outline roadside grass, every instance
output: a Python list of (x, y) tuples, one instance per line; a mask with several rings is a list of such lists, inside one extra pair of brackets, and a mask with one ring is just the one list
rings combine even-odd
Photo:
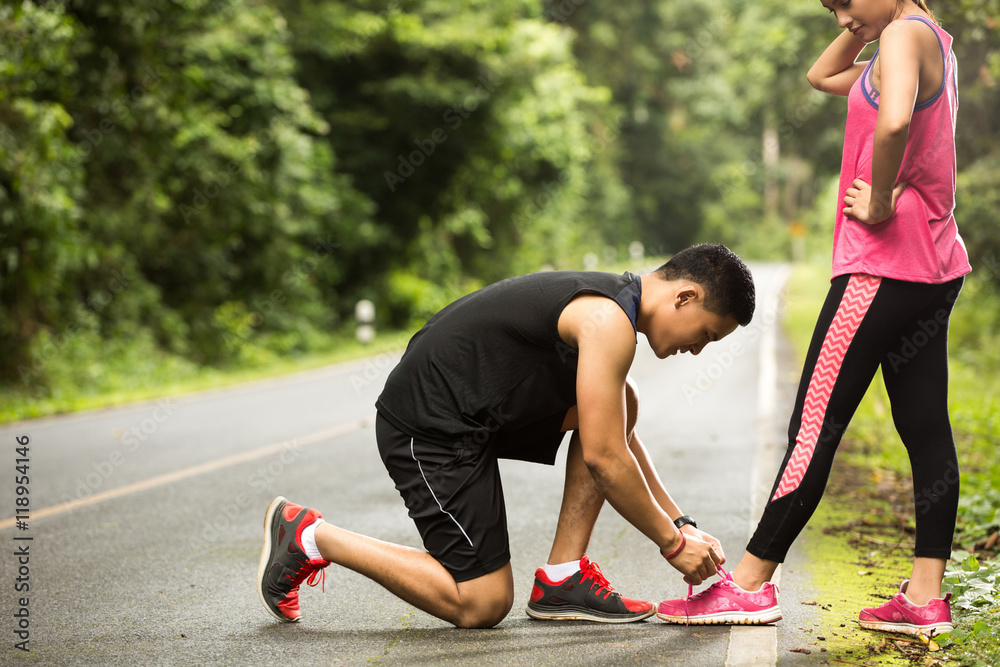
[(46, 382), (28, 382), (19, 386), (0, 388), (0, 424), (63, 413), (102, 408), (222, 387), (321, 367), (373, 355), (403, 351), (413, 330), (379, 333), (373, 342), (364, 345), (346, 334), (334, 335), (317, 346), (315, 351), (307, 354), (284, 354), (255, 347), (242, 354), (239, 362), (217, 367), (203, 367), (176, 355), (169, 355), (141, 342), (75, 341), (52, 348), (53, 352), (44, 359)]
[[(884, 385), (879, 372), (854, 417), (842, 443), (826, 495), (804, 534), (806, 549), (815, 565), (815, 581), (825, 613), (816, 632), (832, 662), (868, 665), (905, 664), (955, 664), (979, 667), (1000, 665), (1000, 561), (997, 557), (1000, 519), (1000, 399), (1000, 296), (987, 285), (970, 279), (958, 301), (950, 326), (950, 409), (960, 463), (962, 492), (952, 560), (948, 564), (945, 588), (954, 595), (953, 614), (957, 630), (930, 643), (915, 642), (904, 636), (862, 630), (855, 624), (859, 608), (880, 604), (894, 594), (899, 581), (909, 576), (914, 531), (912, 482), (907, 454), (894, 429)], [(829, 264), (797, 264), (789, 283), (785, 328), (800, 358), (804, 357), (820, 307), (829, 287)]]

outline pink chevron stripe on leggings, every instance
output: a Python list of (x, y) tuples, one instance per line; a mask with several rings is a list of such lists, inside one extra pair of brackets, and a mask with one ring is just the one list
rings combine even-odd
[(798, 488), (810, 463), (822, 429), (828, 404), (847, 351), (880, 285), (881, 278), (862, 274), (854, 274), (850, 278), (836, 313), (827, 332), (808, 386), (794, 449), (771, 501), (777, 500)]

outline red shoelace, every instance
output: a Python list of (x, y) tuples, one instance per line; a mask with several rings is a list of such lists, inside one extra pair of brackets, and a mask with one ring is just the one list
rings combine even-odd
[(583, 576), (580, 583), (589, 579), (598, 585), (598, 589), (594, 594), (600, 594), (603, 590), (605, 600), (614, 590), (601, 571), (598, 565), (592, 561), (590, 561), (587, 569), (583, 571)]
[(285, 576), (293, 581), (291, 587), (293, 590), (305, 579), (306, 584), (312, 587), (322, 584), (321, 590), (325, 593), (325, 568), (319, 568), (313, 569), (306, 578), (305, 567), (294, 575), (289, 574)]
[(325, 568), (320, 568), (313, 571), (307, 579), (305, 583), (313, 588), (318, 584), (322, 584), (321, 590), (325, 593)]

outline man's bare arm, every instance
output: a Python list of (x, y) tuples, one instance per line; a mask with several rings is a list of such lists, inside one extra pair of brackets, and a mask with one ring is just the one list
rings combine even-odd
[[(669, 516), (655, 499), (636, 459), (627, 445), (625, 383), (635, 352), (635, 335), (627, 316), (614, 302), (602, 297), (580, 297), (568, 305), (560, 319), (560, 332), (566, 341), (579, 349), (577, 397), (579, 427), (584, 460), (595, 481), (611, 505), (628, 521), (656, 544), (665, 555), (681, 546), (682, 538)], [(715, 572), (711, 546), (692, 537), (682, 553), (669, 562), (697, 583)]]

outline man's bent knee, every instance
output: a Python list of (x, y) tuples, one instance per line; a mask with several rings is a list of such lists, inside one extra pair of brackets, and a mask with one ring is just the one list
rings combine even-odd
[(469, 604), (460, 611), (458, 618), (454, 622), (457, 627), (464, 628), (491, 628), (500, 623), (509, 613), (513, 604), (513, 590), (510, 595), (503, 598), (487, 600), (470, 600)]
[(459, 592), (462, 601), (455, 618), (452, 622), (459, 628), (488, 628), (497, 625), (506, 617), (513, 605), (514, 595), (511, 565), (508, 563), (502, 567), (488, 574), (459, 584)]

